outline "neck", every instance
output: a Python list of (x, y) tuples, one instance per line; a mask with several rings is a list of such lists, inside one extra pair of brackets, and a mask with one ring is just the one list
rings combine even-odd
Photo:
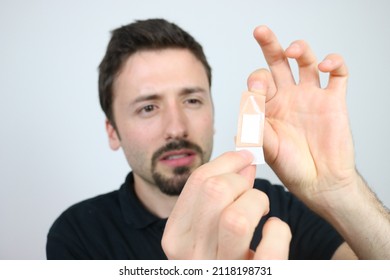
[(136, 174), (134, 174), (134, 184), (135, 192), (138, 198), (148, 211), (160, 218), (168, 218), (177, 200), (178, 196), (170, 196), (165, 194), (161, 192), (159, 188), (154, 185), (147, 182), (141, 178)]

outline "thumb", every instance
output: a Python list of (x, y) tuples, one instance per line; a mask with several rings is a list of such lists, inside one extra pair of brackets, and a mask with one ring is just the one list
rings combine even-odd
[(239, 174), (243, 176), (252, 184), (253, 184), (255, 179), (256, 173), (256, 165), (250, 165), (248, 166), (247, 166), (240, 171), (239, 170)]

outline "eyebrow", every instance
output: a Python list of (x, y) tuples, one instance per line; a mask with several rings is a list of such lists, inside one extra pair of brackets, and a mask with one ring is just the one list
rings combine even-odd
[(194, 93), (207, 93), (209, 92), (205, 89), (201, 87), (186, 87), (181, 90), (180, 95), (186, 95)]
[(145, 101), (156, 100), (161, 99), (161, 96), (159, 94), (151, 93), (150, 94), (146, 94), (141, 96), (139, 96), (131, 103), (134, 104), (139, 103)]
[[(139, 96), (130, 104), (136, 104), (141, 102), (154, 100), (158, 100), (162, 98), (162, 95), (157, 93), (152, 92), (141, 96)], [(184, 96), (189, 95), (195, 93), (205, 93), (209, 92), (205, 89), (201, 87), (186, 87), (182, 89), (181, 89), (179, 93), (180, 96)]]

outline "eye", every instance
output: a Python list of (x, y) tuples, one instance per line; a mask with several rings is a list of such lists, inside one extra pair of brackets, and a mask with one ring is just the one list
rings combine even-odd
[(154, 115), (157, 111), (158, 107), (156, 105), (152, 104), (148, 104), (148, 105), (143, 106), (139, 108), (136, 112), (140, 117), (150, 117)]
[(197, 107), (201, 105), (202, 103), (203, 102), (199, 99), (195, 98), (189, 98), (191, 99), (187, 99), (185, 102), (191, 106), (193, 107)]
[(148, 105), (144, 106), (141, 110), (141, 112), (143, 112), (147, 113), (152, 112), (155, 108), (155, 106), (153, 105)]
[(200, 101), (196, 99), (189, 99), (188, 102), (192, 104), (200, 103)]

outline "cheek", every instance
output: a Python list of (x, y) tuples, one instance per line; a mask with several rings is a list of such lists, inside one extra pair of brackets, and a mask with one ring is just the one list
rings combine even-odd
[(213, 141), (215, 132), (214, 123), (213, 116), (203, 119), (203, 123), (198, 125), (198, 127), (200, 130), (197, 134), (202, 135), (202, 139), (200, 140), (203, 144), (202, 143), (204, 154), (203, 163), (205, 163), (209, 161), (210, 160), (213, 148)]
[(214, 134), (214, 122), (213, 115), (206, 115), (199, 119), (199, 120), (197, 124), (196, 125), (197, 130), (202, 131), (203, 131), (203, 133), (207, 132), (207, 134), (212, 133), (210, 134)]
[(129, 129), (126, 134), (126, 139), (127, 137), (130, 146), (134, 146), (135, 145), (143, 147), (148, 147), (149, 143), (153, 143), (153, 139), (156, 139), (157, 137), (156, 135), (157, 133), (153, 126), (147, 125), (143, 125), (136, 127), (134, 125), (133, 129)]
[(141, 159), (145, 160), (153, 151), (154, 146), (153, 145), (154, 138), (153, 131), (150, 127), (146, 129), (144, 125), (142, 128), (128, 129), (125, 133), (122, 138), (122, 147), (129, 161), (131, 160), (133, 162)]
[(210, 149), (212, 145), (213, 139), (215, 133), (213, 116), (207, 114), (198, 119), (197, 123), (193, 123), (194, 133), (195, 137), (199, 138), (198, 139), (199, 143), (203, 143), (204, 148), (209, 149)]
[(144, 133), (138, 133), (136, 137), (127, 138), (126, 143), (122, 143), (122, 147), (126, 160), (131, 167), (134, 172), (141, 174), (146, 174), (150, 171), (152, 162), (151, 163), (153, 153), (155, 149), (155, 146), (153, 146), (153, 141)]

